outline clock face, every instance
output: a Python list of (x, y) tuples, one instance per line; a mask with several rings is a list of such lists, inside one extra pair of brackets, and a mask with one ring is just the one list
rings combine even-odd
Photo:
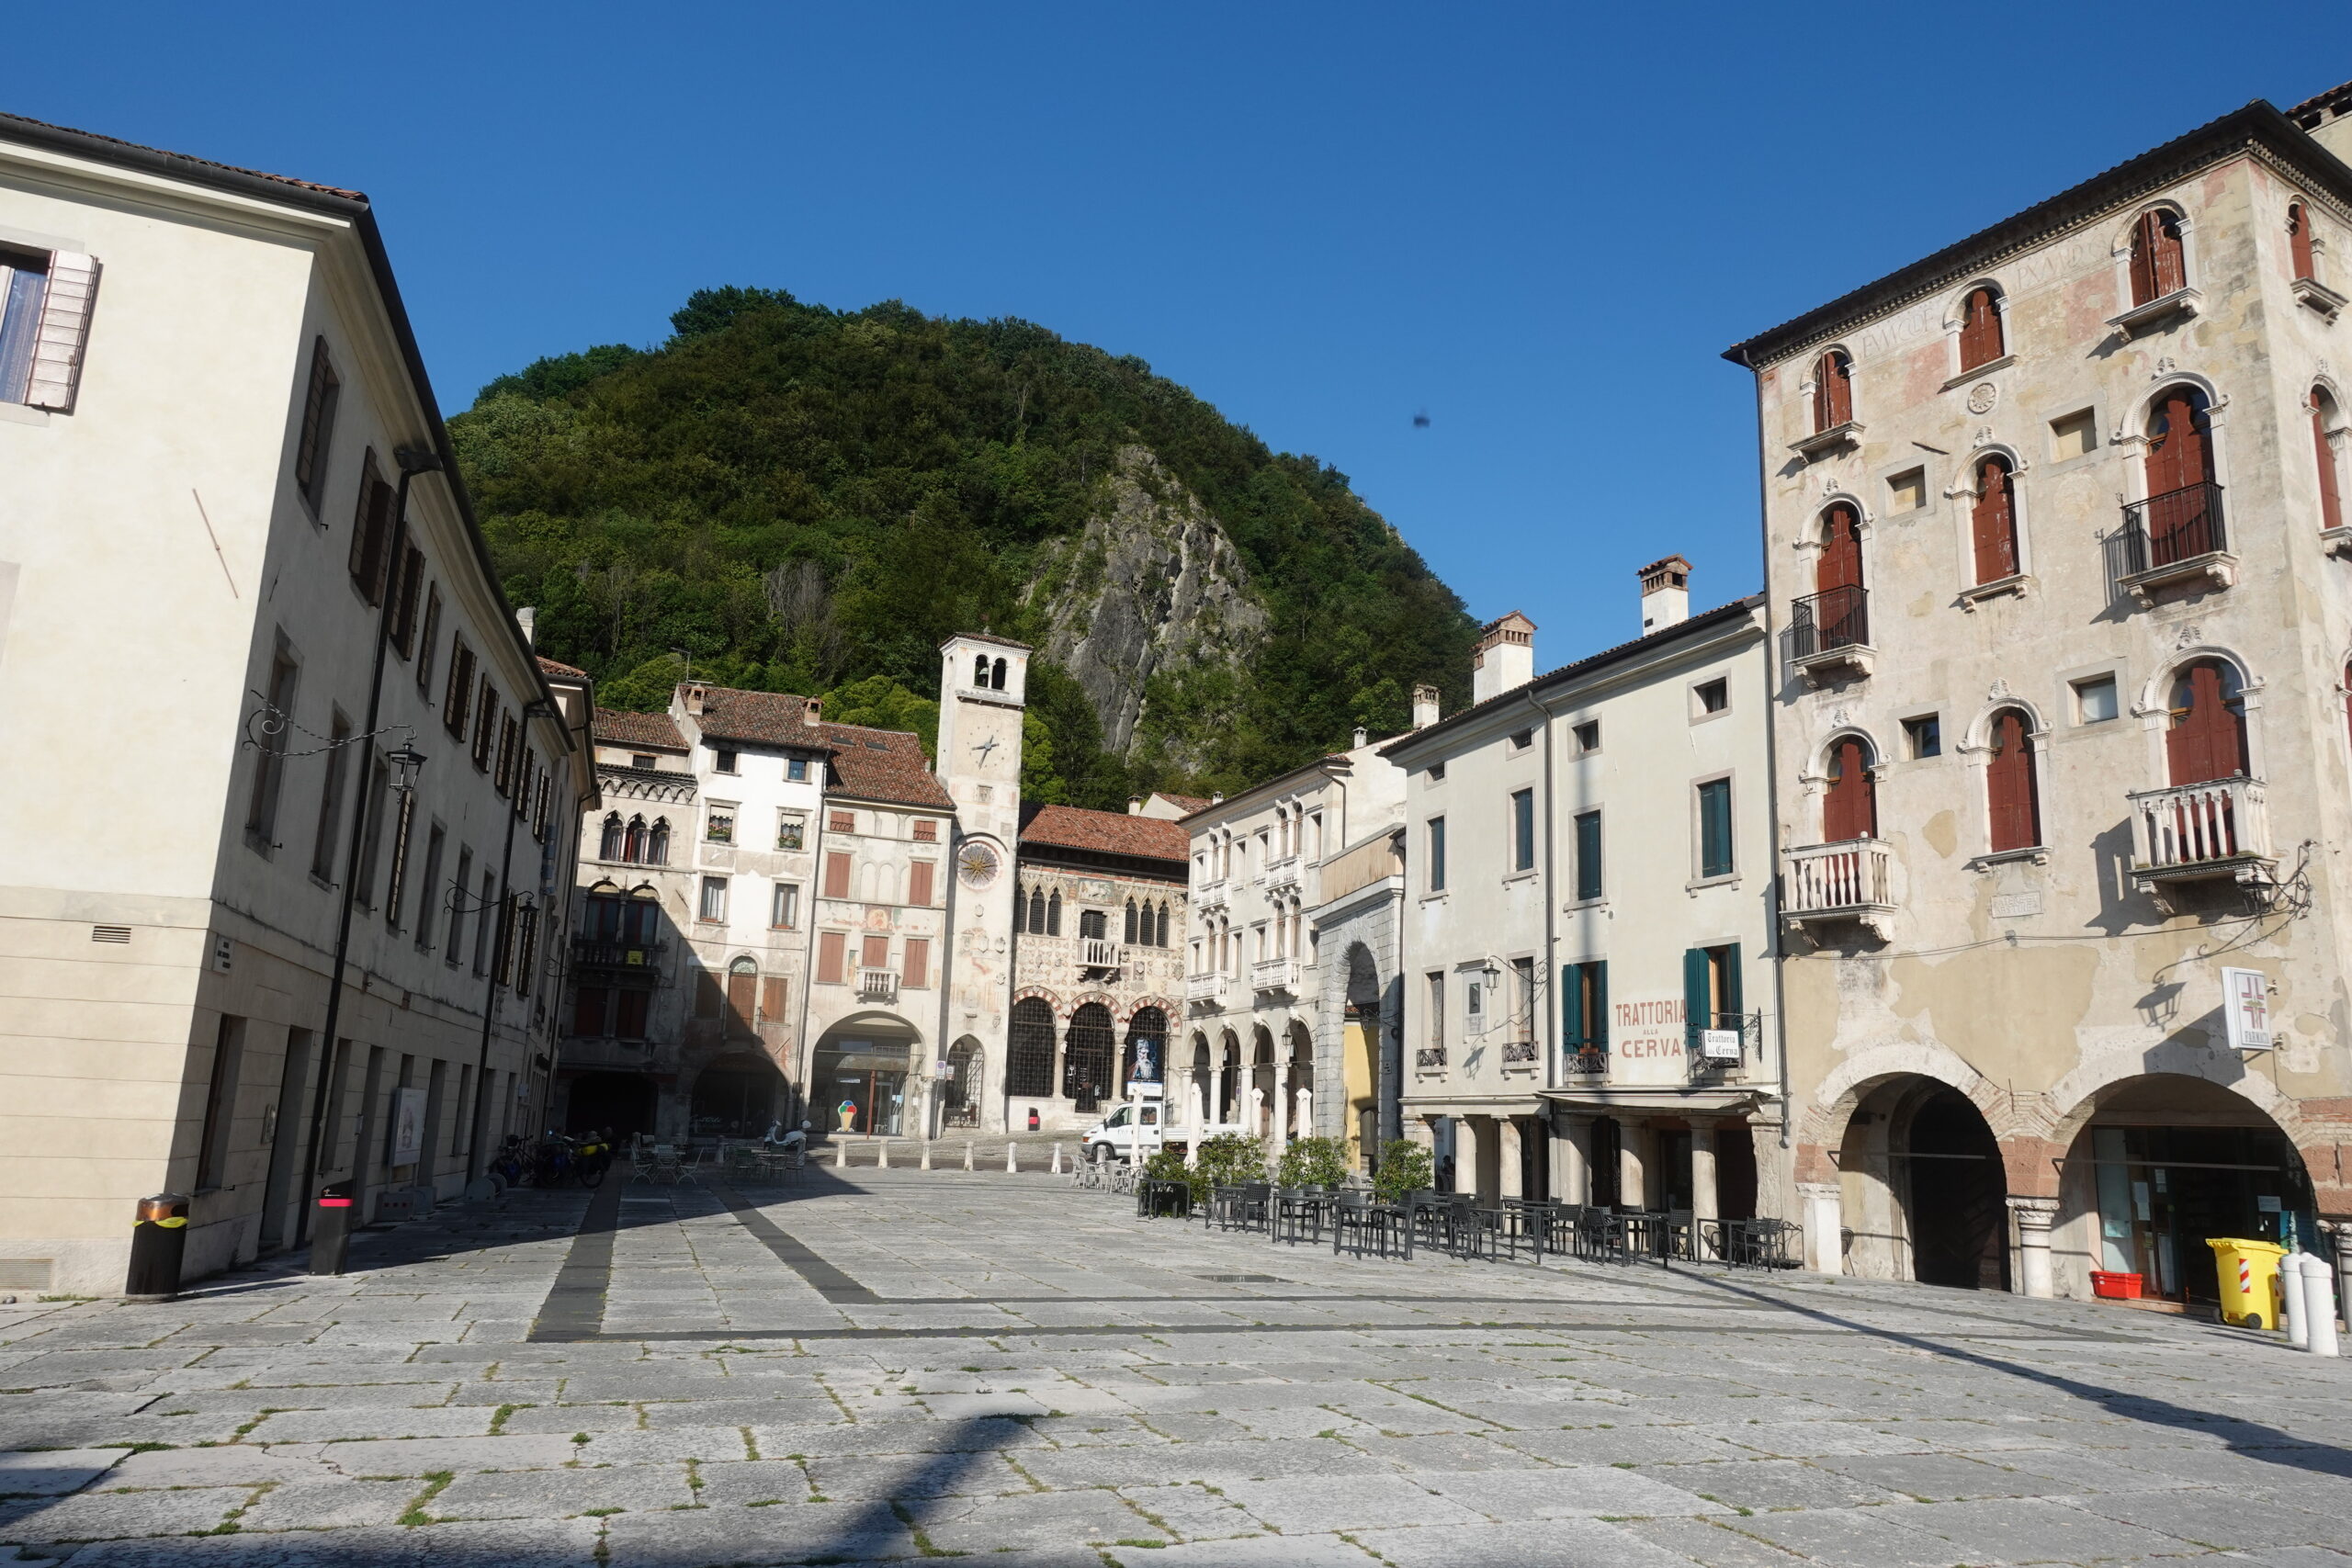
[(997, 878), (1001, 866), (1000, 856), (994, 847), (983, 840), (969, 840), (958, 851), (957, 863), (959, 875), (966, 886), (976, 890), (987, 887)]

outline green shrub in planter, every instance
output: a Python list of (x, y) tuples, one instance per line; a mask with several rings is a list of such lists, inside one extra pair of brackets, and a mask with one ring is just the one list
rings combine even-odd
[(1191, 1191), (1193, 1203), (1197, 1207), (1206, 1201), (1207, 1185), (1195, 1171), (1186, 1167), (1182, 1152), (1173, 1149), (1163, 1149), (1149, 1156), (1142, 1167), (1142, 1178), (1148, 1180), (1179, 1181), (1186, 1183)]
[(1234, 1186), (1267, 1180), (1267, 1162), (1263, 1138), (1236, 1134), (1222, 1134), (1203, 1141), (1196, 1164), (1196, 1190), (1204, 1199), (1209, 1187)]
[(1311, 1137), (1295, 1140), (1286, 1145), (1278, 1164), (1277, 1180), (1283, 1187), (1321, 1186), (1337, 1188), (1345, 1182), (1349, 1174), (1345, 1143), (1341, 1139)]
[(1374, 1194), (1381, 1202), (1396, 1202), (1407, 1192), (1432, 1187), (1434, 1180), (1434, 1167), (1430, 1149), (1411, 1141), (1399, 1139), (1389, 1143), (1382, 1148), (1374, 1182)]

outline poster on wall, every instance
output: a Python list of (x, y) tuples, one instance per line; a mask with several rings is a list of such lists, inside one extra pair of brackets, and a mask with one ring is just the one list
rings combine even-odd
[(390, 1133), (391, 1145), (387, 1163), (395, 1167), (413, 1165), (421, 1161), (424, 1146), (426, 1093), (422, 1089), (404, 1088), (395, 1090)]
[(2223, 967), (2221, 971), (2223, 993), (2223, 1013), (2228, 1044), (2241, 1052), (2269, 1050), (2274, 1044), (2269, 1017), (2269, 977), (2262, 971), (2245, 968)]

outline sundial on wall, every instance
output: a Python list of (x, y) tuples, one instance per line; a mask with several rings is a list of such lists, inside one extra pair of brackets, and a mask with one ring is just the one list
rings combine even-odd
[(995, 880), (1001, 868), (1001, 858), (996, 849), (986, 841), (975, 840), (967, 841), (957, 852), (956, 862), (958, 874), (965, 886), (975, 890), (987, 888)]

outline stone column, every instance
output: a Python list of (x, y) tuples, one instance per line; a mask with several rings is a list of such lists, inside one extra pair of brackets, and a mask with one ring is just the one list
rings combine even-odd
[(1565, 1115), (1556, 1120), (1552, 1145), (1554, 1167), (1554, 1194), (1556, 1201), (1579, 1206), (1591, 1201), (1592, 1117), (1586, 1115)]
[(1717, 1256), (1719, 1249), (1713, 1245), (1715, 1235), (1710, 1224), (1719, 1217), (1716, 1161), (1717, 1150), (1717, 1123), (1710, 1118), (1690, 1118), (1691, 1140), (1693, 1250), (1702, 1258)]
[(1524, 1130), (1521, 1120), (1514, 1116), (1502, 1116), (1495, 1119), (1498, 1137), (1498, 1197), (1501, 1199), (1515, 1199), (1523, 1197), (1522, 1164)]
[(1797, 1189), (1804, 1229), (1804, 1266), (1811, 1271), (1840, 1275), (1844, 1269), (1842, 1229), (1842, 1198), (1838, 1183), (1798, 1182)]
[(1453, 1119), (1454, 1130), (1454, 1170), (1453, 1190), (1456, 1194), (1476, 1194), (1481, 1135), (1476, 1117), (1457, 1116)]
[(2011, 1196), (2007, 1201), (2016, 1218), (2018, 1232), (2021, 1293), (2030, 1298), (2050, 1299), (2055, 1294), (2050, 1247), (2052, 1228), (2058, 1206), (2054, 1199)]
[(1277, 1066), (1275, 1076), (1275, 1091), (1272, 1107), (1271, 1156), (1278, 1162), (1290, 1136), (1290, 1113), (1292, 1106), (1291, 1083), (1292, 1063), (1286, 1055)]
[(2336, 1275), (2336, 1295), (2339, 1316), (2352, 1324), (2352, 1218), (2340, 1218), (2333, 1222), (2333, 1260)]
[(1621, 1207), (1645, 1209), (1649, 1207), (1645, 1171), (1650, 1136), (1649, 1124), (1645, 1121), (1620, 1117), (1619, 1203)]

